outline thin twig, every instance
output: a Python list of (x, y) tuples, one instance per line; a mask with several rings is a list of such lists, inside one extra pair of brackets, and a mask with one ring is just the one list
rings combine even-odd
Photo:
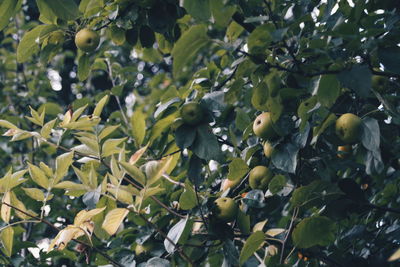
[(283, 241), (281, 250), (280, 261), (281, 265), (283, 262), (283, 258), (284, 254), (285, 246), (290, 234), (291, 234), (292, 229), (294, 224), (295, 219), (296, 220), (299, 210), (300, 209), (296, 207), (293, 212), (292, 216), (288, 229), (287, 233)]

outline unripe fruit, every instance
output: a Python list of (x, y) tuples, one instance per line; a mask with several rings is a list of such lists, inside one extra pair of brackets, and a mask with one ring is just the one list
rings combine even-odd
[(100, 38), (98, 34), (94, 31), (86, 28), (81, 30), (76, 34), (75, 39), (75, 43), (77, 47), (81, 50), (85, 52), (91, 52), (95, 50), (99, 44)]
[(183, 123), (190, 125), (196, 125), (200, 123), (203, 120), (204, 114), (203, 110), (199, 103), (194, 102), (190, 102), (183, 105), (180, 110), (180, 114), (183, 121)]
[(266, 190), (268, 187), (268, 185), (271, 180), (273, 176), (273, 174), (267, 167), (263, 166), (256, 166), (250, 171), (249, 178), (249, 184), (252, 189), (257, 189)]
[(239, 208), (237, 216), (237, 225), (240, 230), (243, 234), (250, 234), (250, 216), (246, 214)]
[(361, 119), (357, 116), (351, 113), (346, 113), (339, 117), (336, 122), (335, 129), (336, 134), (344, 143), (349, 144), (353, 143), (359, 140), (359, 139), (361, 135), (362, 127), (362, 123)]
[(227, 197), (222, 197), (224, 198), (219, 198), (214, 202), (215, 206), (214, 209), (215, 213), (214, 213), (216, 218), (224, 222), (230, 222), (234, 220), (236, 218), (238, 210), (238, 206), (234, 199)]
[(338, 146), (338, 152), (344, 152), (342, 153), (338, 153), (337, 156), (342, 159), (343, 159), (347, 158), (350, 154), (352, 150), (352, 146), (350, 145), (346, 145), (342, 146)]
[(253, 131), (255, 135), (263, 139), (268, 140), (275, 138), (277, 135), (273, 127), (273, 123), (272, 121), (270, 112), (265, 112), (261, 114), (254, 120), (253, 127)]

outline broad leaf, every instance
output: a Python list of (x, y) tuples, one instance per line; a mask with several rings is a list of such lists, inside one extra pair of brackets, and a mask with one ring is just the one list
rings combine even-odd
[(247, 239), (241, 251), (240, 256), (240, 265), (242, 265), (249, 257), (253, 255), (264, 242), (265, 238), (265, 234), (261, 231), (256, 231)]
[(317, 216), (304, 219), (298, 224), (297, 224), (292, 233), (293, 242), (297, 247), (302, 248), (309, 248), (315, 246), (315, 245), (326, 246), (330, 244), (335, 240), (336, 232), (336, 227), (334, 222), (328, 218), (323, 216)]

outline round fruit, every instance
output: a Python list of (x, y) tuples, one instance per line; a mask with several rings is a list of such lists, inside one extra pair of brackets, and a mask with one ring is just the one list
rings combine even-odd
[(271, 180), (273, 176), (273, 174), (267, 167), (263, 166), (256, 166), (250, 171), (249, 178), (249, 183), (251, 188), (253, 189), (257, 189), (266, 190), (268, 187), (268, 185)]
[(272, 154), (274, 150), (274, 149), (271, 144), (267, 141), (266, 141), (263, 146), (264, 155), (268, 158), (271, 158)]
[(256, 135), (261, 138), (268, 140), (272, 139), (277, 136), (277, 134), (273, 128), (273, 123), (271, 118), (271, 114), (269, 112), (265, 112), (261, 114), (260, 114), (255, 120), (253, 124), (253, 130), (255, 134)]
[(229, 188), (233, 189), (234, 188), (238, 185), (240, 184), (241, 180), (241, 179), (234, 180), (224, 179), (221, 184), (221, 191), (225, 191)]
[(338, 153), (337, 156), (342, 159), (347, 158), (350, 154), (352, 150), (352, 146), (350, 145), (346, 145), (342, 146), (338, 146), (338, 151), (343, 153)]
[(75, 43), (77, 47), (81, 50), (85, 52), (91, 52), (95, 50), (99, 44), (100, 38), (98, 34), (94, 31), (86, 28), (81, 30), (76, 34), (75, 39)]
[(214, 203), (215, 205), (215, 214), (216, 218), (222, 221), (226, 222), (230, 222), (234, 220), (235, 220), (238, 210), (238, 206), (234, 199), (227, 197), (217, 199)]
[(372, 78), (372, 88), (378, 92), (380, 93), (384, 93), (386, 90), (388, 86), (388, 79), (385, 77), (378, 75), (373, 75)]
[(203, 110), (199, 103), (194, 102), (190, 102), (183, 105), (180, 110), (180, 114), (183, 121), (183, 123), (190, 125), (196, 125), (200, 123), (203, 119), (204, 115)]
[(339, 117), (340, 118), (336, 121), (335, 130), (336, 134), (344, 143), (349, 144), (353, 143), (359, 140), (361, 133), (362, 127), (362, 123), (361, 119), (357, 116), (351, 113), (346, 113)]

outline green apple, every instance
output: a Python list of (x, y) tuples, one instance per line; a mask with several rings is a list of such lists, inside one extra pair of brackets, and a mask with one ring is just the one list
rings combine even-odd
[(340, 140), (347, 144), (350, 144), (355, 142), (359, 140), (361, 135), (362, 129), (362, 120), (357, 116), (351, 113), (347, 113), (342, 115), (337, 119), (335, 127), (335, 131)]
[(218, 220), (226, 222), (230, 222), (234, 220), (236, 218), (238, 210), (238, 206), (234, 199), (228, 197), (224, 197), (222, 198), (218, 198), (214, 203), (214, 212), (216, 213), (213, 213)]
[(277, 135), (273, 127), (273, 123), (272, 121), (270, 112), (265, 112), (261, 114), (255, 119), (255, 120), (253, 124), (253, 131), (255, 135), (263, 139), (268, 140), (275, 138)]
[(186, 103), (181, 107), (180, 112), (181, 117), (183, 121), (183, 123), (190, 125), (196, 125), (200, 123), (203, 120), (204, 114), (203, 110), (200, 104), (195, 102), (188, 102), (190, 103)]
[(268, 185), (271, 180), (273, 176), (273, 174), (267, 167), (263, 166), (260, 165), (255, 167), (250, 171), (249, 176), (249, 184), (252, 189), (257, 189), (266, 190), (268, 187)]
[(95, 50), (99, 44), (100, 38), (98, 34), (94, 31), (86, 28), (84, 28), (77, 33), (75, 37), (75, 43), (77, 47), (81, 50), (85, 52), (91, 52)]
[(274, 149), (271, 144), (267, 141), (266, 141), (263, 146), (264, 155), (268, 158), (271, 158), (272, 154), (274, 150)]
[(372, 88), (378, 92), (381, 93), (385, 93), (388, 86), (388, 78), (387, 78), (383, 76), (377, 75), (373, 75), (372, 78)]

